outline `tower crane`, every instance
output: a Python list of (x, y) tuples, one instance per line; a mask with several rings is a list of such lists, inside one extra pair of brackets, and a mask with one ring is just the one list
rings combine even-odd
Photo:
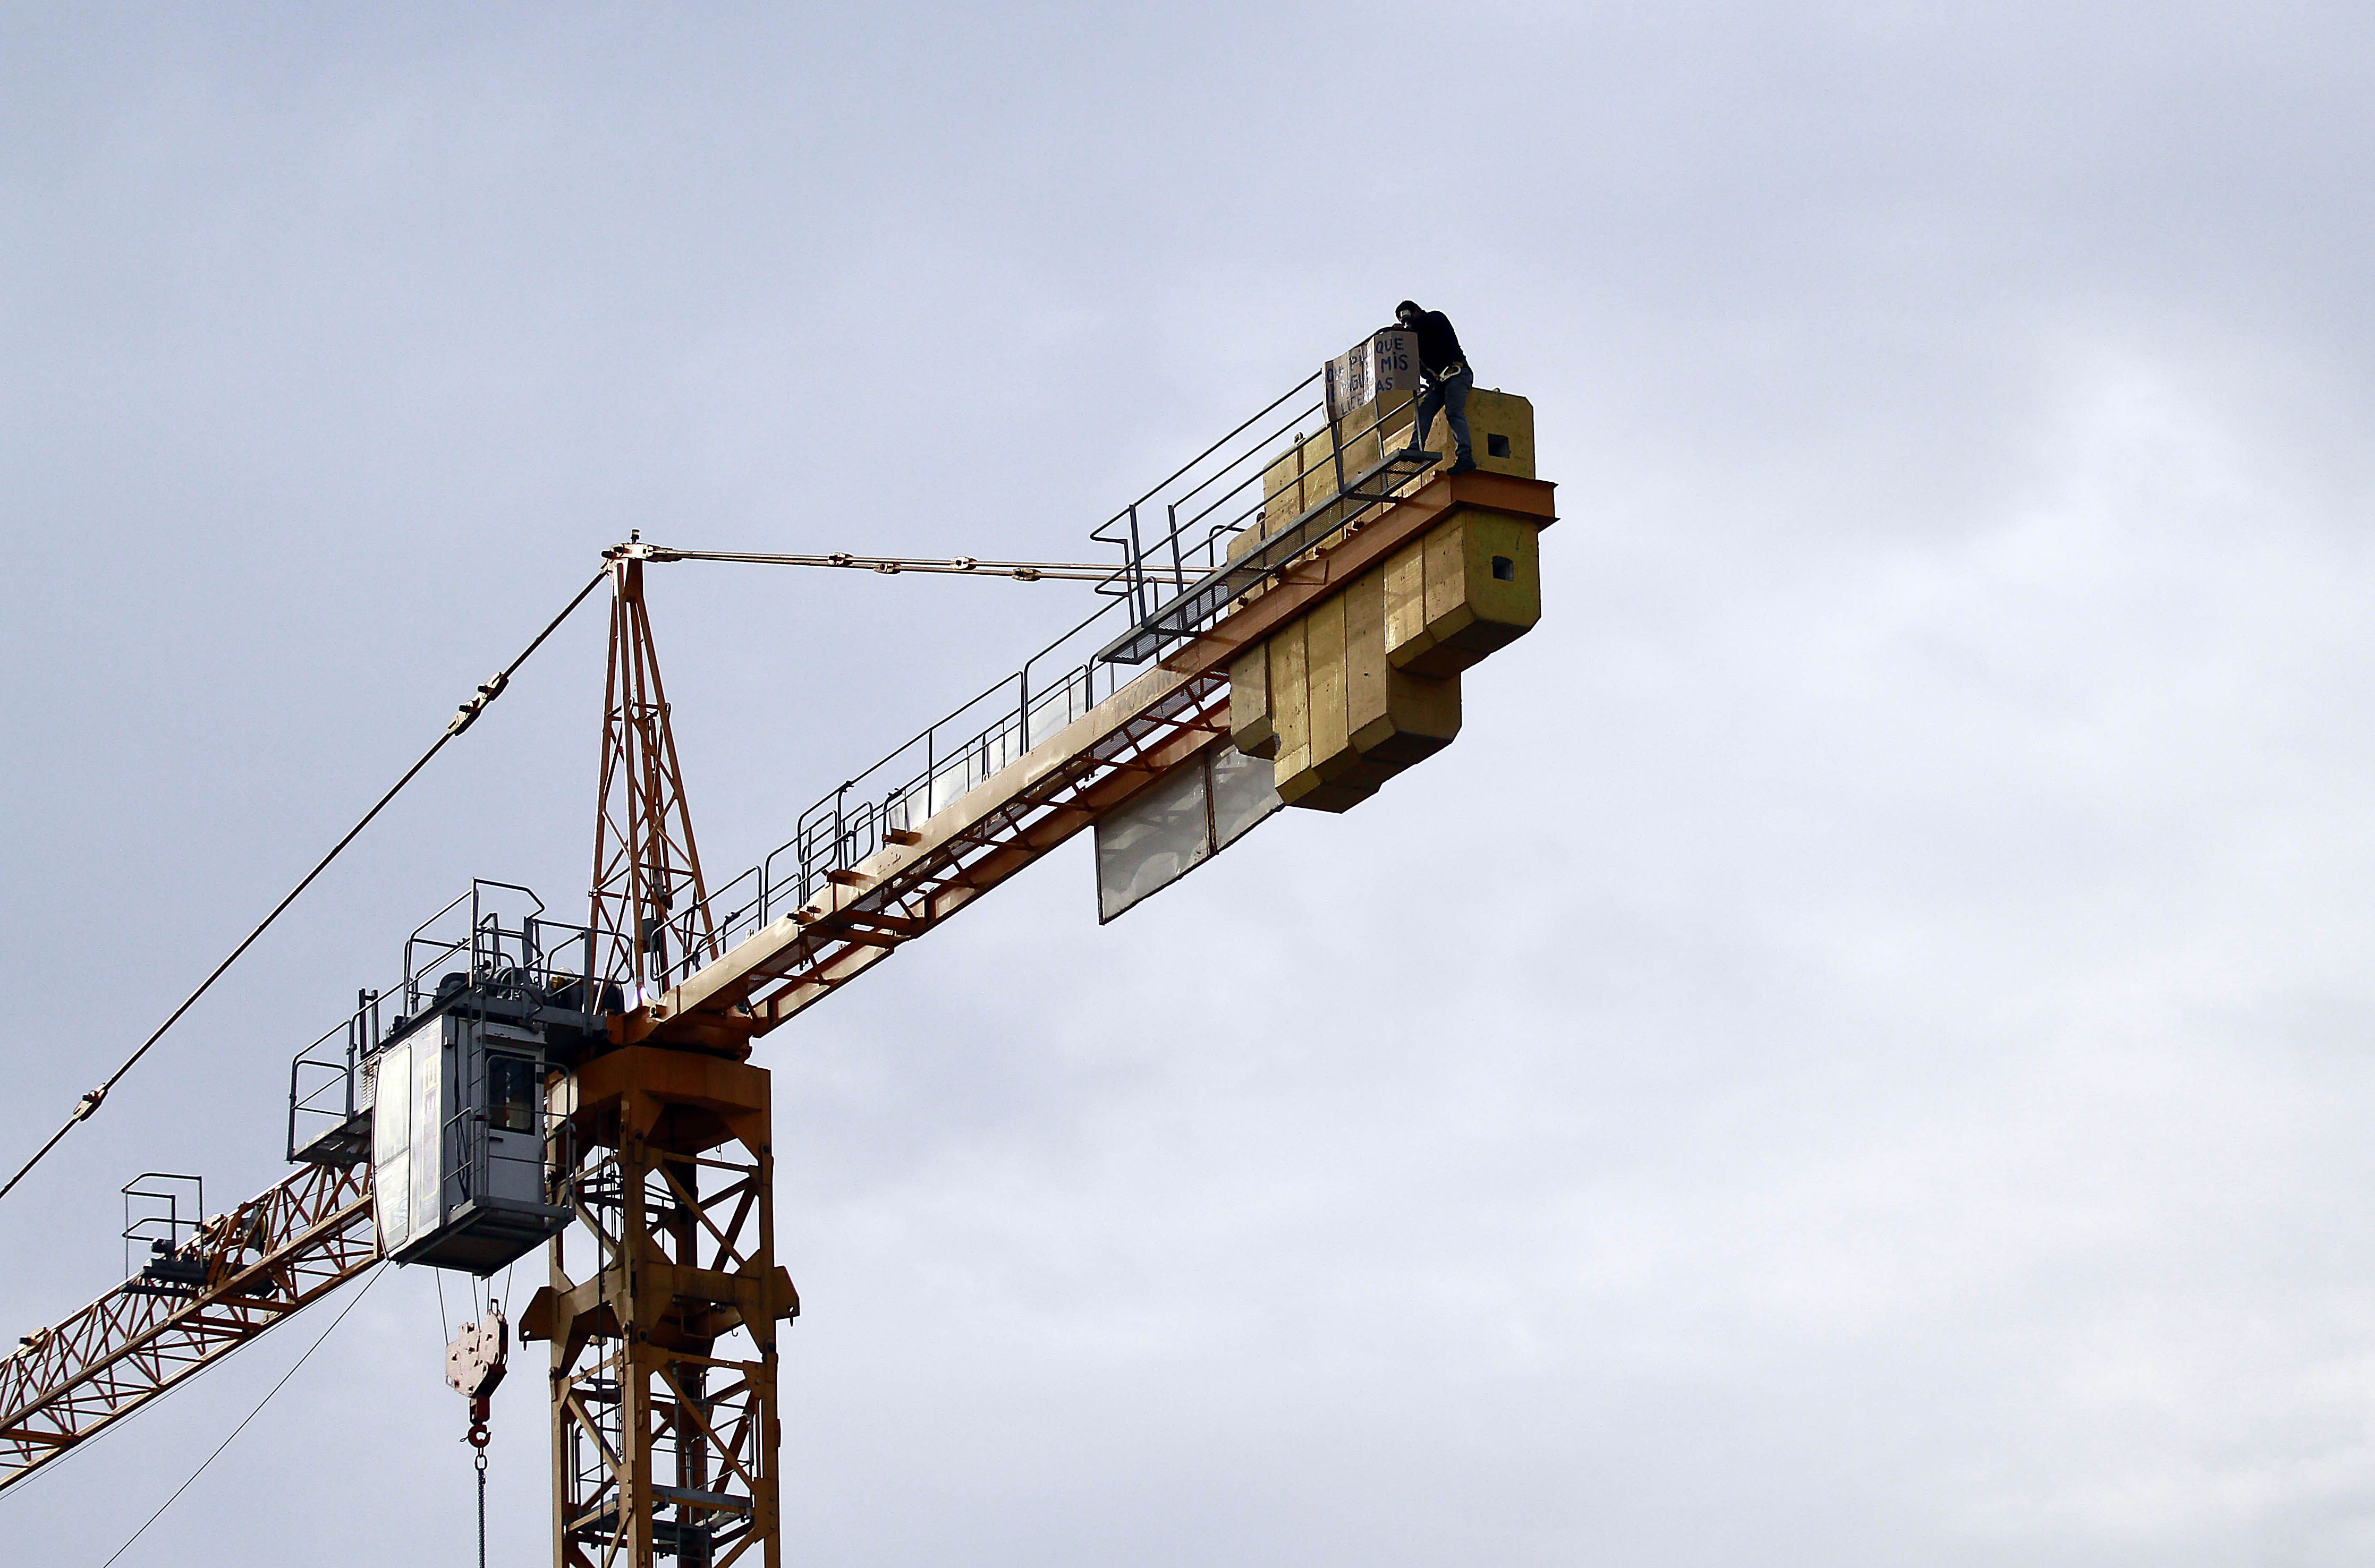
[[(779, 1338), (799, 1299), (775, 1252), (771, 1083), (752, 1044), (1088, 828), (1094, 830), (1101, 917), (1109, 920), (1289, 807), (1344, 812), (1458, 735), (1460, 673), (1532, 627), (1540, 613), (1538, 533), (1555, 519), (1551, 485), (1534, 477), (1531, 405), (1481, 388), (1469, 402), (1480, 466), (1456, 475), (1413, 442), (1410, 335), (1388, 329), (1334, 359), (1093, 531), (1118, 565), (702, 551), (630, 539), (605, 551), (610, 619), (590, 894), (584, 925), (553, 919), (529, 889), (482, 880), (410, 934), (396, 984), (358, 994), (356, 1008), (291, 1062), (286, 1178), (221, 1214), (166, 1212), (126, 1228), (150, 1246), (142, 1267), (76, 1315), (27, 1334), (0, 1367), (0, 1488), (6, 1488), (384, 1261), (489, 1275), (543, 1247), (549, 1274), (520, 1317), (522, 1338), (549, 1346), (553, 1558), (558, 1567), (780, 1564)], [(703, 875), (644, 590), (649, 568), (693, 560), (1092, 582), (1104, 603), (1005, 678), (809, 806), (774, 853), (719, 885)], [(504, 1326), (492, 1319), (457, 1339), (449, 1373), (480, 1413), (501, 1369)], [(503, 688), (499, 676), (456, 718), (463, 727)]]

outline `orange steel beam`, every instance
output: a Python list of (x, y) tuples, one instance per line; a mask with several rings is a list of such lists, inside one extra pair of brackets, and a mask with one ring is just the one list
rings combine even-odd
[(28, 1336), (0, 1366), (0, 1489), (6, 1488), (360, 1274), (379, 1260), (367, 1165), (345, 1168), (307, 1164), (263, 1194), (204, 1225), (176, 1256), (204, 1261), (207, 1282), (182, 1292), (134, 1278), (58, 1325)]
[(1546, 524), (1555, 519), (1551, 483), (1482, 471), (1437, 477), (1374, 516), (1349, 526), (1326, 549), (1283, 565), (1273, 584), (1135, 681), (891, 845), (854, 867), (833, 874), (817, 900), (754, 933), (648, 1006), (614, 1020), (614, 1039), (683, 1043), (712, 1050), (746, 1048), (750, 1037), (775, 1028), (1095, 820), (1226, 730), (1227, 666), (1236, 654), (1454, 513), (1470, 509), (1507, 513)]

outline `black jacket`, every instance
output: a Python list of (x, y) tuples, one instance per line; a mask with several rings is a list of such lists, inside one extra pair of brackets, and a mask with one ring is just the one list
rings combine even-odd
[(1466, 365), (1466, 358), (1452, 325), (1446, 315), (1438, 310), (1422, 312), (1414, 326), (1422, 368), (1431, 379), (1439, 376), (1446, 367), (1455, 364)]

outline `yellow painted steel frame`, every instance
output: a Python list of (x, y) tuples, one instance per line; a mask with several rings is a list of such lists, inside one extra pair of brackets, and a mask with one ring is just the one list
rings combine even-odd
[(566, 1120), (555, 1141), (563, 1187), (594, 1248), (582, 1279), (569, 1272), (565, 1233), (552, 1244), (550, 1279), (522, 1316), (522, 1338), (551, 1340), (555, 1563), (561, 1568), (649, 1568), (664, 1555), (684, 1568), (723, 1568), (746, 1559), (780, 1567), (776, 1324), (798, 1311), (790, 1277), (774, 1263), (769, 1075), (745, 1063), (665, 1047), (633, 1046), (599, 1055), (553, 1085)]
[(207, 1282), (183, 1293), (133, 1279), (53, 1327), (33, 1333), (0, 1367), (0, 1489), (8, 1486), (369, 1269), (379, 1258), (367, 1167), (302, 1166), (265, 1193), (205, 1225), (180, 1255), (205, 1262)]

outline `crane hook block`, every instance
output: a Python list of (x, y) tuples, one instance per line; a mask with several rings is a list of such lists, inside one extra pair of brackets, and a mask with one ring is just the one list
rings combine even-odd
[(465, 1325), (447, 1349), (446, 1382), (468, 1399), (471, 1424), (464, 1439), (476, 1448), (484, 1449), (490, 1439), (490, 1396), (507, 1370), (508, 1327), (500, 1307), (491, 1304), (483, 1319)]

